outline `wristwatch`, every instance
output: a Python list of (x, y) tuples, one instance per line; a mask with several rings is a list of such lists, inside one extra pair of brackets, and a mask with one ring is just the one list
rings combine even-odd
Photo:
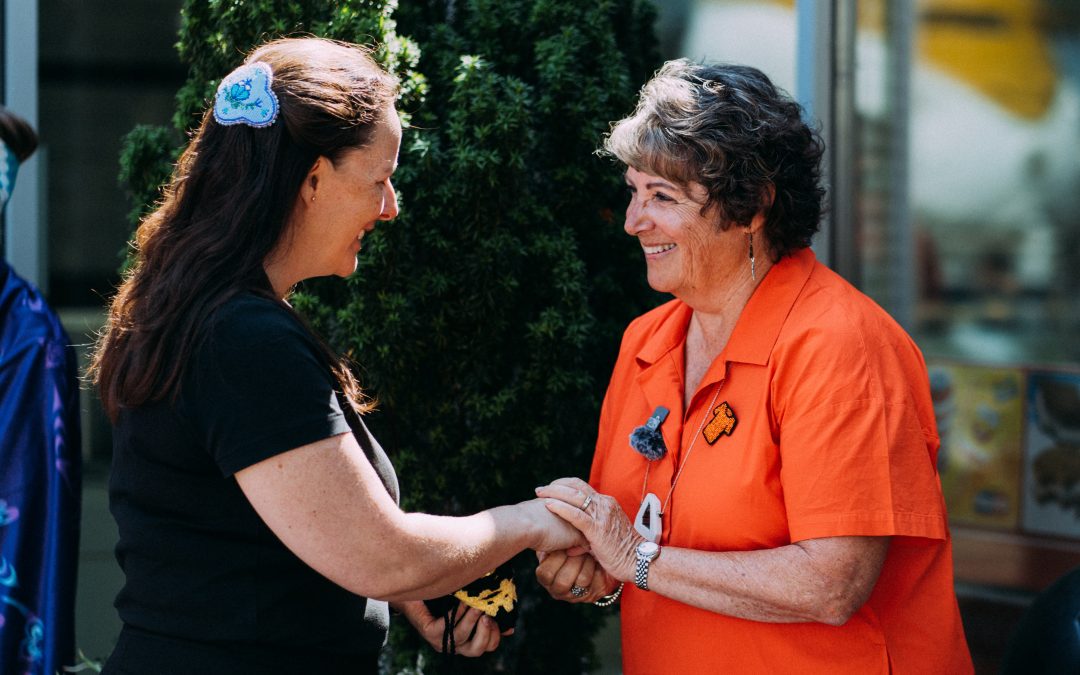
[(657, 558), (660, 552), (660, 546), (654, 542), (648, 541), (644, 541), (636, 547), (635, 585), (642, 590), (648, 590), (648, 575), (650, 563)]

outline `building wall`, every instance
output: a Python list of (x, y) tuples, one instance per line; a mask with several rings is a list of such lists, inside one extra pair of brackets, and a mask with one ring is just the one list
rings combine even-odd
[(173, 114), (175, 94), (184, 77), (174, 46), (179, 25), (180, 0), (42, 0), (40, 4), (40, 133), (47, 158), (47, 212), (49, 296), (55, 307), (100, 307), (118, 280), (117, 272), (131, 227), (127, 214), (131, 207), (118, 180), (118, 160), (123, 136), (138, 124), (168, 124)]

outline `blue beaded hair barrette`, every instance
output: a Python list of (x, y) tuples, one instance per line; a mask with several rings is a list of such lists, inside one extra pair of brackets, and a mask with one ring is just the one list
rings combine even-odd
[(630, 435), (629, 442), (632, 448), (650, 460), (656, 460), (661, 458), (665, 455), (667, 450), (659, 428), (670, 412), (666, 407), (658, 406), (643, 426), (636, 427)]
[(279, 109), (278, 100), (271, 87), (273, 76), (269, 66), (261, 61), (240, 65), (224, 78), (218, 87), (214, 103), (214, 118), (221, 125), (243, 124), (258, 128), (270, 126), (275, 122)]
[(12, 192), (19, 166), (19, 163), (14, 153), (12, 153), (4, 142), (0, 139), (0, 212), (4, 208)]

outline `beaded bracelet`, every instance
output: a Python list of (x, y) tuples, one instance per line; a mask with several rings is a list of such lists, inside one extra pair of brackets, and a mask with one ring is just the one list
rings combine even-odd
[(594, 605), (601, 607), (605, 607), (609, 606), (618, 600), (623, 590), (624, 583), (620, 582), (618, 588), (611, 594), (594, 601)]

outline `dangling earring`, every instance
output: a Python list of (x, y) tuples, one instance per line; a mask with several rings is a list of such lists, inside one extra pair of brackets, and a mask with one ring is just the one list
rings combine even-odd
[(751, 272), (752, 281), (756, 283), (755, 255), (754, 257), (753, 237), (752, 234), (748, 229), (747, 236), (749, 247), (749, 256)]

